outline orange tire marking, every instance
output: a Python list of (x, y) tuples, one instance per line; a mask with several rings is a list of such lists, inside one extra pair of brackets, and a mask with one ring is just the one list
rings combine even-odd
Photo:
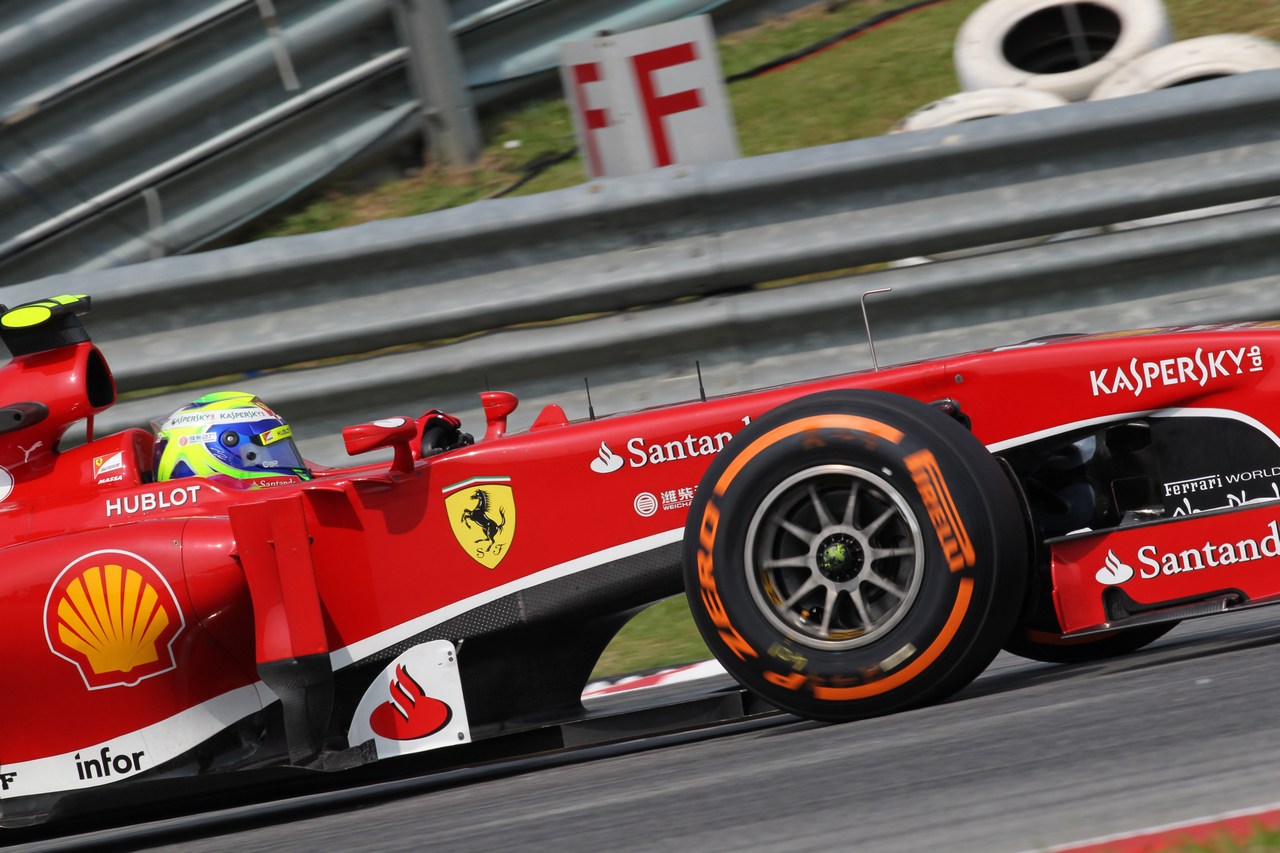
[(930, 518), (951, 571), (955, 572), (974, 565), (976, 558), (974, 547), (933, 453), (926, 448), (909, 455), (905, 461)]
[(717, 482), (714, 491), (716, 495), (723, 495), (728, 485), (737, 475), (743, 467), (762, 451), (778, 441), (800, 432), (826, 428), (841, 429), (851, 429), (875, 435), (898, 445), (905, 435), (901, 431), (873, 419), (855, 415), (817, 415), (799, 419), (780, 426), (759, 437), (733, 460)]
[(937, 638), (915, 661), (888, 677), (876, 682), (848, 688), (828, 688), (815, 685), (813, 691), (816, 699), (838, 701), (865, 698), (887, 692), (913, 679), (934, 662), (951, 641), (958, 630), (971, 600), (973, 579), (961, 577), (957, 598), (952, 611)]
[(765, 680), (789, 690), (798, 690), (805, 682), (808, 678), (800, 673), (794, 673), (790, 675), (784, 676), (778, 673), (770, 671), (763, 672)]
[(746, 661), (748, 656), (758, 657), (757, 653), (732, 624), (720, 598), (714, 574), (714, 563), (712, 553), (720, 516), (720, 512), (714, 501), (709, 500), (706, 505), (699, 533), (700, 547), (697, 553), (698, 574), (704, 611), (716, 627), (720, 641), (741, 660)]

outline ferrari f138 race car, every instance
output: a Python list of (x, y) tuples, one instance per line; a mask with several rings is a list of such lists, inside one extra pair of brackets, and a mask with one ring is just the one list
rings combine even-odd
[(3, 312), (0, 332), (13, 357), (0, 371), (0, 674), (7, 700), (0, 728), (0, 822), (9, 827), (42, 820), (96, 796), (147, 782), (275, 766), (333, 769), (454, 746), (584, 714), (580, 694), (601, 651), (626, 620), (653, 601), (684, 591), (711, 651), (747, 689), (775, 707), (816, 720), (848, 721), (941, 700), (971, 682), (1002, 648), (1041, 661), (1080, 661), (1137, 650), (1185, 618), (1275, 602), (1280, 591), (1280, 323), (1255, 323), (1067, 336), (618, 415), (575, 421), (551, 404), (521, 433), (506, 430), (516, 397), (486, 391), (484, 437), (470, 445), (434, 415), (389, 417), (343, 430), (350, 454), (382, 449), (391, 461), (312, 471), (310, 478), (270, 488), (244, 488), (209, 478), (157, 479), (150, 430), (95, 435), (92, 421), (117, 399), (111, 370), (81, 323), (88, 299), (64, 296)]

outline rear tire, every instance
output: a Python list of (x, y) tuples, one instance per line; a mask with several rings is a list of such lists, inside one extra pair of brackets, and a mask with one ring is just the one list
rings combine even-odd
[(1022, 600), (1027, 559), (1026, 529), (1013, 487), (996, 461), (964, 427), (937, 409), (899, 395), (850, 389), (811, 395), (781, 406), (743, 430), (717, 458), (700, 483), (685, 530), (685, 586), (695, 621), (713, 654), (744, 685), (781, 709), (809, 718), (840, 721), (882, 714), (941, 699), (966, 685), (987, 666), (1010, 631)]

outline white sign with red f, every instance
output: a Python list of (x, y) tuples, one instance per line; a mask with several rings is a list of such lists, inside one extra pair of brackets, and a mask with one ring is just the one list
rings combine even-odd
[(561, 76), (586, 170), (590, 178), (634, 174), (670, 165), (714, 162), (739, 156), (710, 19), (705, 14), (618, 35), (561, 44)]

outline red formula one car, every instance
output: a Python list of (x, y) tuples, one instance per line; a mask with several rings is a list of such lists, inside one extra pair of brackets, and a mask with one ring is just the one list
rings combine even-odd
[(1280, 325), (1261, 323), (1064, 337), (597, 419), (572, 421), (551, 405), (521, 434), (505, 432), (515, 396), (485, 393), (486, 431), (475, 444), (459, 443), (437, 416), (393, 417), (344, 430), (348, 451), (393, 450), (392, 462), (316, 471), (313, 479), (260, 490), (197, 477), (155, 481), (150, 431), (94, 435), (93, 418), (116, 400), (112, 373), (80, 323), (87, 299), (62, 297), (4, 312), (0, 332), (14, 358), (0, 370), (0, 673), (7, 697), (0, 733), (0, 804), (4, 826), (43, 820), (58, 809), (148, 781), (281, 765), (327, 769), (448, 747), (583, 715), (580, 693), (599, 654), (619, 627), (644, 605), (684, 590), (712, 652), (746, 688), (776, 707), (817, 720), (848, 720), (942, 699), (970, 682), (1002, 647), (1039, 660), (1079, 661), (1136, 650), (1180, 619), (1275, 601), (1280, 588)]

